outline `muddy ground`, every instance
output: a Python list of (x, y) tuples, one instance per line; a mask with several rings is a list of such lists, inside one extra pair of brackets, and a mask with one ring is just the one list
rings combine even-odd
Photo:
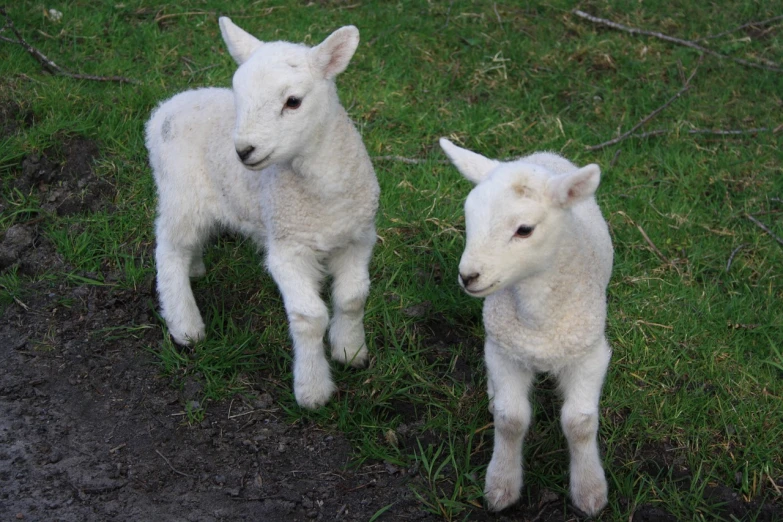
[[(115, 189), (92, 173), (92, 162), (100, 153), (97, 143), (81, 138), (65, 139), (59, 149), (26, 156), (13, 171), (13, 178), (3, 190), (38, 191), (44, 214), (0, 231), (0, 271), (16, 270), (22, 281), (21, 297), (4, 307), (0, 322), (0, 520), (57, 521), (127, 520), (208, 521), (260, 520), (271, 521), (322, 520), (366, 521), (385, 506), (392, 505), (378, 520), (439, 520), (423, 508), (410, 487), (424, 480), (415, 469), (400, 469), (379, 461), (350, 467), (354, 453), (344, 435), (313, 424), (288, 422), (280, 408), (274, 387), (261, 380), (250, 397), (235, 397), (211, 405), (203, 423), (188, 425), (182, 413), (185, 404), (198, 396), (200, 384), (194, 380), (179, 388), (161, 374), (147, 348), (157, 346), (163, 335), (155, 314), (156, 298), (151, 281), (139, 291), (120, 290), (113, 286), (79, 285), (58, 277), (35, 280), (34, 275), (71, 272), (52, 244), (42, 235), (41, 224), (55, 215), (78, 215), (109, 208)], [(478, 508), (467, 515), (470, 520), (567, 520), (576, 518), (565, 497), (528, 484), (523, 503), (496, 516)], [(758, 521), (783, 518), (781, 505), (745, 504), (729, 487), (708, 487), (707, 495), (726, 501), (726, 515), (744, 519), (759, 511)], [(671, 521), (676, 519), (659, 506), (638, 506), (634, 521)], [(6, 107), (0, 127), (5, 134), (16, 132), (15, 122), (30, 122)], [(665, 461), (666, 452), (650, 450), (648, 458), (659, 474), (678, 464)], [(132, 333), (114, 334), (116, 328), (138, 327)], [(114, 274), (102, 273), (103, 280), (111, 282)]]

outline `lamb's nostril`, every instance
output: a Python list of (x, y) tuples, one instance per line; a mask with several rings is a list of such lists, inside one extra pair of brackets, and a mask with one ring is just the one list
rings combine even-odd
[(242, 150), (237, 149), (236, 151), (240, 160), (244, 161), (245, 160), (250, 156), (255, 149), (255, 147), (251, 146), (249, 146)]
[(468, 287), (471, 283), (475, 281), (479, 278), (480, 274), (475, 272), (468, 275), (464, 275), (460, 273), (459, 277), (460, 277), (461, 280), (464, 287)]

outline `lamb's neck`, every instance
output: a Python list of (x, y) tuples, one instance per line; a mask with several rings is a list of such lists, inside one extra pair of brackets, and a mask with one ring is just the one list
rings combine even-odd
[(517, 319), (524, 324), (536, 325), (541, 326), (551, 322), (556, 321), (564, 304), (576, 298), (582, 287), (573, 283), (580, 280), (578, 275), (580, 259), (579, 252), (581, 242), (576, 236), (563, 237), (562, 245), (556, 255), (555, 262), (540, 273), (532, 275), (509, 287)]
[(307, 149), (299, 156), (293, 160), (292, 165), (295, 172), (305, 178), (317, 181), (319, 185), (328, 185), (340, 190), (347, 185), (357, 183), (357, 176), (367, 175), (367, 167), (370, 163), (360, 137), (343, 107), (338, 105), (333, 109), (333, 114)]

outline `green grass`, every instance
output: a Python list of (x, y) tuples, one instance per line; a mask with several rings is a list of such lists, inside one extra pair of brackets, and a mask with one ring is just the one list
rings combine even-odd
[[(73, 72), (132, 77), (138, 84), (88, 82), (50, 75), (21, 47), (0, 41), (0, 102), (17, 104), (34, 122), (0, 139), (0, 175), (3, 181), (1, 230), (44, 215), (43, 230), (74, 272), (49, 274), (69, 285), (106, 282), (135, 289), (154, 276), (153, 229), (155, 194), (143, 142), (143, 124), (158, 101), (186, 88), (229, 84), (234, 67), (220, 39), (216, 16), (224, 14), (261, 38), (317, 43), (339, 25), (357, 24), (363, 40), (348, 70), (337, 79), (340, 93), (372, 156), (397, 155), (425, 160), (415, 165), (385, 160), (375, 162), (382, 192), (366, 324), (372, 364), (360, 371), (333, 368), (340, 391), (328, 406), (312, 413), (297, 408), (292, 393), (290, 344), (280, 296), (248, 243), (225, 237), (206, 250), (207, 276), (193, 285), (207, 324), (207, 339), (186, 353), (167, 342), (149, 347), (174, 385), (191, 375), (204, 381), (203, 408), (264, 378), (278, 386), (281, 404), (292, 421), (303, 418), (346, 434), (354, 444), (357, 463), (375, 459), (419, 469), (424, 481), (415, 489), (423, 507), (447, 519), (462, 519), (478, 508), (492, 442), (481, 353), (481, 303), (459, 292), (456, 268), (463, 244), (462, 202), (471, 187), (443, 159), (436, 140), (445, 135), (487, 155), (501, 158), (554, 149), (580, 164), (597, 162), (605, 173), (598, 197), (612, 232), (616, 252), (607, 330), (615, 352), (602, 401), (601, 437), (610, 487), (610, 505), (601, 519), (626, 520), (640, 504), (660, 505), (682, 520), (712, 519), (719, 508), (702, 494), (709, 485), (726, 484), (746, 499), (782, 503), (773, 482), (783, 480), (783, 279), (781, 246), (745, 216), (751, 213), (783, 237), (783, 165), (781, 132), (733, 137), (688, 135), (687, 129), (734, 129), (781, 126), (783, 74), (747, 68), (657, 40), (599, 28), (568, 13), (570, 2), (345, 2), (237, 4), (223, 0), (161, 5), (139, 0), (116, 2), (68, 0), (58, 6), (64, 18), (56, 24), (44, 16), (40, 4), (19, 1), (6, 9), (25, 38), (59, 65)], [(64, 218), (40, 213), (39, 195), (10, 189), (25, 156), (55, 147), (64, 136), (81, 136), (99, 143), (96, 173), (116, 187), (112, 210)], [(771, 3), (731, 0), (717, 7), (696, 2), (621, 2), (600, 0), (581, 5), (583, 10), (630, 25), (693, 40), (778, 14)], [(535, 399), (535, 424), (526, 441), (526, 484), (563, 493), (567, 486), (567, 455), (557, 419), (558, 401), (547, 380), (538, 383)], [(753, 61), (783, 62), (783, 25), (778, 21), (753, 32), (739, 31), (703, 43), (723, 53)], [(669, 129), (672, 133), (591, 152), (584, 149), (627, 130), (677, 92), (696, 67), (691, 89), (641, 130)], [(0, 276), (0, 309), (22, 296), (28, 278), (8, 270)], [(662, 454), (692, 478), (686, 485), (670, 472), (654, 470)], [(195, 422), (204, 412), (187, 410)]]

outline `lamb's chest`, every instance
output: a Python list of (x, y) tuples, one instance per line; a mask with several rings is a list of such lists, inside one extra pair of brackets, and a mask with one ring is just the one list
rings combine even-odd
[(298, 242), (311, 245), (314, 249), (326, 251), (348, 244), (366, 235), (368, 229), (374, 226), (374, 218), (377, 207), (377, 195), (367, 191), (360, 185), (349, 193), (331, 194), (325, 191), (317, 191), (309, 186), (303, 186), (301, 180), (288, 172), (278, 172), (265, 187), (263, 205), (268, 228), (275, 239), (281, 240), (295, 238)]
[(594, 328), (593, 321), (570, 321), (570, 314), (560, 314), (547, 310), (532, 310), (530, 315), (518, 314), (513, 297), (509, 291), (501, 291), (486, 298), (484, 306), (484, 324), (487, 339), (495, 344), (503, 355), (535, 371), (555, 372), (565, 364), (591, 351), (602, 336), (601, 329)]

